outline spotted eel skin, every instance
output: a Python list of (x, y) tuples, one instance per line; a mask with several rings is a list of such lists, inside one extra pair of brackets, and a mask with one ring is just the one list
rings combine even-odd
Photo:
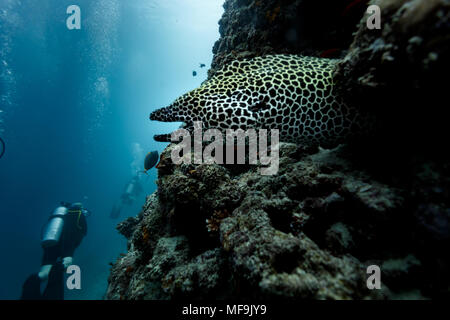
[[(336, 94), (332, 74), (338, 60), (294, 55), (278, 54), (233, 61), (222, 68), (210, 79), (204, 82), (200, 87), (181, 96), (168, 106), (150, 113), (150, 119), (166, 122), (183, 122), (184, 128), (193, 131), (193, 121), (203, 121), (203, 129), (216, 128), (223, 132), (227, 129), (279, 129), (280, 141), (291, 142), (306, 146), (317, 145), (324, 147), (332, 147), (345, 141), (351, 135), (360, 133), (369, 125), (367, 117), (361, 115), (357, 109), (348, 105)], [(155, 135), (155, 141), (170, 141), (170, 134)]]

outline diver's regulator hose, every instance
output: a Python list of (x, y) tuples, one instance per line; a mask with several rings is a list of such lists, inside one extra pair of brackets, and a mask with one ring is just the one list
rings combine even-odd
[(0, 137), (0, 146), (1, 144), (0, 153), (0, 159), (2, 158), (5, 152), (6, 147), (5, 144), (4, 140)]

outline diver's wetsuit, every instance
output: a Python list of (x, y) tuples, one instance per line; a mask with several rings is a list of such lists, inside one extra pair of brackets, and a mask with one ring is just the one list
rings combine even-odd
[(73, 257), (74, 251), (80, 244), (83, 238), (87, 233), (87, 226), (86, 217), (79, 211), (71, 211), (69, 208), (69, 212), (63, 217), (64, 221), (64, 226), (58, 244), (52, 247), (44, 248), (44, 252), (41, 265), (52, 265), (48, 278), (47, 286), (41, 295), (40, 288), (41, 281), (37, 273), (30, 275), (24, 283), (21, 298), (23, 300), (60, 300), (64, 299), (64, 267), (61, 260), (65, 257)]

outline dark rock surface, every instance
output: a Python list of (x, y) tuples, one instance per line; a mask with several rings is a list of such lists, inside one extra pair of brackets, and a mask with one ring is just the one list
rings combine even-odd
[(447, 135), (447, 118), (443, 102), (447, 100), (446, 94), (448, 71), (450, 67), (449, 57), (450, 51), (450, 0), (432, 0), (428, 1), (418, 0), (382, 0), (373, 2), (380, 6), (382, 17), (381, 30), (368, 30), (366, 26), (366, 16), (361, 19), (354, 40), (345, 56), (340, 63), (335, 73), (335, 80), (340, 89), (340, 94), (345, 96), (349, 102), (371, 111), (377, 115), (385, 137), (384, 143), (388, 142), (407, 149), (425, 148), (427, 152), (437, 152), (435, 140)]
[[(429, 230), (427, 224), (418, 223), (413, 211), (414, 195), (408, 192), (407, 185), (395, 187), (380, 181), (356, 165), (353, 148), (341, 146), (335, 149), (300, 155), (295, 144), (280, 144), (280, 174), (273, 176), (261, 176), (255, 166), (243, 173), (234, 174), (221, 165), (177, 165), (159, 175), (158, 192), (149, 196), (141, 214), (120, 224), (119, 230), (128, 230), (123, 224), (134, 225), (134, 232), (129, 237), (129, 252), (117, 260), (112, 269), (107, 299), (170, 299), (187, 297), (201, 299), (206, 297), (352, 299), (376, 298), (427, 297), (426, 293), (434, 295), (440, 286), (445, 295), (446, 288), (441, 282), (430, 283), (430, 274), (435, 273), (437, 264), (446, 262), (445, 251), (425, 249), (430, 245), (447, 241), (443, 239), (428, 239), (419, 235), (425, 232), (441, 235)], [(369, 291), (366, 286), (366, 267), (372, 264), (380, 265), (383, 271), (383, 291)], [(168, 157), (172, 147), (168, 147), (162, 155), (163, 159)], [(446, 269), (441, 269), (441, 276), (445, 276)]]
[[(276, 1), (226, 0), (224, 16), (220, 22), (221, 37), (214, 47), (215, 56), (211, 72), (233, 58), (267, 53), (282, 52), (318, 55), (326, 49), (337, 48), (342, 60), (335, 76), (340, 92), (352, 102), (372, 110), (379, 120), (381, 130), (375, 133), (374, 139), (340, 146), (334, 149), (303, 149), (299, 146), (284, 143), (280, 144), (280, 169), (276, 176), (261, 176), (255, 166), (236, 166), (173, 164), (170, 159), (171, 145), (161, 155), (157, 192), (149, 196), (140, 214), (121, 223), (117, 228), (128, 240), (128, 252), (113, 263), (106, 299), (174, 299), (188, 297), (192, 299), (216, 298), (273, 299), (416, 299), (449, 297), (450, 162), (446, 153), (445, 126), (447, 119), (440, 114), (446, 108), (443, 76), (448, 71), (449, 25), (449, 0), (373, 1), (382, 8), (382, 30), (368, 30), (365, 25), (366, 0), (351, 9), (346, 8), (347, 1), (335, 1), (328, 7), (322, 1), (280, 0)], [(366, 268), (374, 264), (381, 267), (382, 290), (368, 290)]]
[(323, 1), (307, 0), (225, 0), (224, 6), (225, 12), (219, 23), (219, 29), (221, 37), (215, 44), (213, 48), (214, 57), (211, 69), (209, 71), (210, 76), (221, 66), (237, 58), (249, 57), (277, 53), (294, 53), (318, 56), (322, 53), (337, 57), (349, 46), (353, 39), (352, 33), (356, 31), (356, 26), (366, 8), (363, 0), (350, 10), (346, 9), (350, 1), (344, 0)]

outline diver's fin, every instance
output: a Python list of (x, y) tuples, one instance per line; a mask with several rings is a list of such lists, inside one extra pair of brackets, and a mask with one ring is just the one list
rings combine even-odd
[(20, 298), (20, 300), (42, 300), (42, 298), (40, 290), (40, 286), (41, 282), (39, 277), (37, 273), (33, 273), (26, 279), (23, 285), (22, 290), (22, 294)]
[(64, 271), (65, 269), (62, 263), (56, 263), (52, 268), (49, 274), (47, 286), (42, 295), (45, 300), (64, 300)]

